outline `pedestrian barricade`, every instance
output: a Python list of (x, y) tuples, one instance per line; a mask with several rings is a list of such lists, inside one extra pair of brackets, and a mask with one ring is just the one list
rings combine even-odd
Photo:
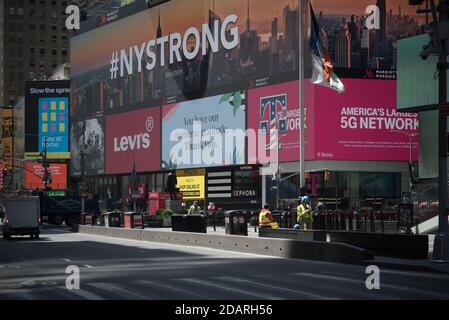
[(124, 228), (131, 229), (142, 229), (144, 228), (143, 219), (143, 215), (139, 212), (125, 212), (123, 215), (124, 224)]
[(89, 213), (81, 213), (80, 216), (80, 224), (83, 225), (93, 225), (94, 223), (94, 221), (93, 214)]
[(104, 213), (105, 227), (120, 228), (122, 223), (121, 220), (122, 212), (118, 211), (114, 211), (112, 212), (108, 212)]
[(172, 215), (171, 218), (172, 230), (175, 231), (191, 232), (200, 233), (207, 233), (207, 219), (206, 215), (200, 215)]

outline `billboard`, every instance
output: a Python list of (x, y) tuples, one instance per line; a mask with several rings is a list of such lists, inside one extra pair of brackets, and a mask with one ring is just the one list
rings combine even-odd
[[(408, 0), (346, 0), (342, 1), (328, 0), (310, 0), (312, 5), (319, 25), (327, 42), (331, 59), (338, 75), (342, 76), (346, 69), (359, 69), (392, 70), (397, 69), (398, 60), (396, 55), (397, 41), (401, 39), (421, 34), (421, 27), (425, 22), (426, 15), (415, 13), (418, 7), (410, 5)], [(373, 9), (367, 8), (375, 4), (378, 10), (379, 28), (369, 27)]]
[(396, 110), (396, 80), (376, 80), (342, 79), (346, 86), (347, 91), (341, 95), (322, 87), (315, 87), (315, 112), (316, 116), (314, 128), (311, 134), (314, 135), (314, 158), (318, 160), (360, 160), (409, 161), (410, 153), (409, 134), (417, 135), (412, 139), (413, 161), (418, 161), (418, 141), (419, 121), (417, 113), (404, 113)]
[[(45, 170), (41, 163), (25, 163), (25, 185), (26, 189), (44, 189), (44, 185), (43, 180)], [(67, 164), (58, 164), (52, 163), (48, 169), (51, 174), (51, 182), (48, 186), (52, 189), (67, 189)]]
[[(278, 153), (279, 161), (298, 161), (300, 157), (300, 131), (301, 127), (300, 116), (300, 101), (299, 97), (300, 81), (293, 81), (291, 82), (278, 84), (270, 86), (253, 89), (248, 90), (248, 128), (264, 134), (256, 136), (257, 140), (261, 138), (265, 140), (267, 147), (270, 140), (270, 135), (271, 129), (278, 129)], [(257, 155), (253, 154), (256, 150), (248, 150), (248, 162), (253, 164), (258, 162)], [(310, 109), (306, 107), (305, 110), (306, 131), (311, 119), (308, 117)], [(306, 160), (309, 152), (309, 145), (306, 140)], [(308, 82), (306, 88), (314, 89)]]
[[(397, 97), (398, 109), (418, 111), (437, 108), (439, 98), (438, 95), (439, 80), (435, 75), (438, 58), (436, 55), (431, 55), (425, 61), (420, 57), (420, 53), (423, 49), (423, 46), (429, 44), (430, 38), (428, 34), (424, 34), (417, 36), (408, 38), (398, 41), (398, 46)], [(449, 82), (446, 89), (449, 91)]]
[(82, 155), (84, 152), (84, 170), (86, 175), (98, 175), (104, 173), (104, 120), (102, 116), (97, 116), (99, 117), (73, 123), (72, 122), (70, 136), (71, 136), (70, 145), (72, 155), (70, 163), (71, 165), (71, 176), (81, 176), (81, 171)]
[(69, 133), (70, 81), (62, 80), (64, 81), (30, 81), (26, 82), (25, 100), (25, 158), (30, 159), (35, 159), (40, 157), (39, 153), (47, 150), (47, 157), (51, 159), (70, 159), (69, 142)]
[(250, 1), (244, 0), (217, 0), (213, 2), (206, 0), (171, 0), (153, 8), (138, 11), (134, 14), (71, 38), (71, 60), (74, 99), (73, 106), (74, 113), (92, 117), (99, 111), (118, 108), (151, 101), (155, 105), (173, 103), (173, 97), (186, 97), (190, 99), (212, 94), (213, 89), (230, 87), (226, 91), (243, 90), (250, 83), (270, 83), (298, 79), (298, 41), (299, 37), (298, 16), (298, 1), (282, 0), (275, 1), (267, 0)]
[[(245, 164), (245, 141), (244, 136), (246, 116), (245, 112), (246, 106), (245, 92), (238, 91), (231, 93), (162, 106), (162, 160), (165, 168), (187, 168), (242, 164)], [(241, 139), (228, 136), (228, 134), (244, 135)]]
[(5, 160), (5, 169), (11, 170), (13, 166), (14, 162), (12, 158), (13, 156), (13, 108), (2, 107), (2, 137), (3, 153), (3, 157)]
[(200, 200), (205, 198), (205, 175), (201, 176), (178, 176), (177, 179), (178, 183), (177, 185), (180, 191), (183, 195), (183, 200)]
[(160, 132), (161, 128), (160, 107), (154, 107), (120, 114), (112, 115), (106, 117), (106, 124), (105, 147), (106, 148), (105, 169), (105, 174), (131, 173), (135, 163), (135, 168), (136, 172), (158, 171), (161, 166), (160, 153)]

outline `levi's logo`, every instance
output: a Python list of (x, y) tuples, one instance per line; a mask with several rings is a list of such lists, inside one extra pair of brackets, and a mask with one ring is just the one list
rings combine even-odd
[(114, 152), (122, 152), (138, 150), (144, 149), (148, 149), (151, 144), (150, 133), (154, 127), (154, 121), (152, 117), (148, 117), (145, 122), (145, 127), (148, 132), (133, 135), (129, 135), (120, 137), (114, 137)]
[(142, 134), (137, 134), (133, 136), (124, 136), (120, 138), (114, 138), (114, 152), (125, 152), (129, 150), (133, 151), (134, 150), (148, 149), (150, 146), (150, 134), (148, 133), (144, 133)]

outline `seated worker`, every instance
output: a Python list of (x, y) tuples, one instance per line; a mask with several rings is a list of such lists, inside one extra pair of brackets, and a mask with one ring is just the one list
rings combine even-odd
[(302, 198), (301, 204), (297, 207), (297, 225), (295, 226), (295, 230), (299, 224), (299, 228), (302, 226), (304, 230), (310, 229), (312, 224), (312, 212), (310, 203), (310, 199), (307, 195)]
[(278, 224), (274, 221), (273, 217), (269, 209), (270, 207), (268, 204), (263, 206), (265, 207), (260, 211), (259, 218), (259, 227), (263, 228), (267, 228), (267, 227), (275, 229), (278, 228)]
[(198, 201), (194, 201), (193, 205), (189, 208), (188, 213), (188, 215), (201, 214), (201, 209), (199, 205), (198, 206)]

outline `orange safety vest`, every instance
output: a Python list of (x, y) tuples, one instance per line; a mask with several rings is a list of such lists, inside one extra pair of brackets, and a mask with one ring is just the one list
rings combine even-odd
[(262, 209), (259, 215), (259, 226), (270, 226), (273, 221), (272, 216), (270, 211), (266, 209)]

